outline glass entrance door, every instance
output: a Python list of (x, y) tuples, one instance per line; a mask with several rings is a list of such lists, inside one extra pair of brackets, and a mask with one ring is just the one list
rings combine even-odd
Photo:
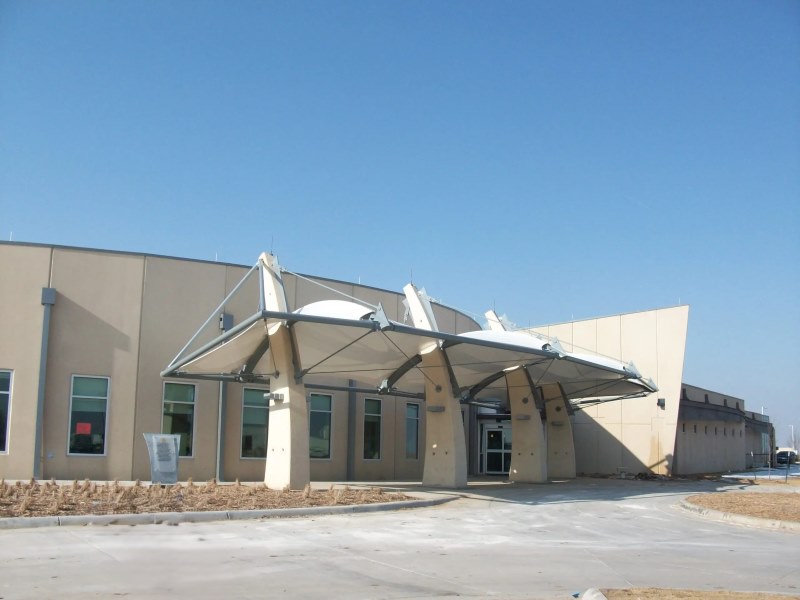
[(483, 437), (484, 457), (484, 473), (489, 474), (508, 474), (510, 469), (512, 444), (512, 433), (510, 427), (505, 428), (493, 426), (485, 425)]

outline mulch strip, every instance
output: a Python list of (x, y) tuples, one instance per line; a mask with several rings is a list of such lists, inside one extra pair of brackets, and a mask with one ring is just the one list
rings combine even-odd
[(264, 484), (218, 484), (214, 480), (201, 484), (188, 483), (162, 486), (136, 483), (124, 486), (118, 482), (103, 484), (87, 480), (61, 484), (52, 481), (42, 482), (33, 481), (9, 483), (0, 480), (0, 517), (26, 517), (80, 515), (132, 514), (166, 512), (251, 510), (380, 503), (412, 499), (404, 494), (385, 492), (381, 487), (363, 488), (350, 488), (346, 486), (332, 486), (326, 490), (313, 489), (308, 485), (303, 491), (278, 491), (267, 489)]
[(706, 508), (723, 512), (755, 517), (785, 521), (800, 522), (800, 494), (789, 492), (772, 492), (768, 493), (754, 492), (726, 491), (726, 492), (695, 495), (686, 498), (687, 502)]

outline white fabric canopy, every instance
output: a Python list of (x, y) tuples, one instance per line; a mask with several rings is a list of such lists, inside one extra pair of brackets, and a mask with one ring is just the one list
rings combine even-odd
[(560, 384), (569, 399), (638, 395), (655, 391), (655, 386), (643, 380), (636, 370), (607, 357), (564, 352), (557, 345), (525, 333), (501, 331), (477, 331), (456, 335), (418, 329), (387, 320), (371, 308), (350, 301), (329, 300), (310, 304), (292, 313), (261, 312), (198, 350), (174, 361), (161, 375), (246, 381), (267, 381), (274, 370), (269, 350), (268, 326), (284, 322), (291, 331), (297, 376), (316, 375), (352, 379), (377, 389), (387, 382), (390, 388), (410, 392), (422, 392), (425, 380), (420, 355), (435, 345), (441, 345), (449, 363), (456, 393), (464, 393), (488, 380), (499, 379), (506, 370), (520, 366), (526, 368), (534, 385)]

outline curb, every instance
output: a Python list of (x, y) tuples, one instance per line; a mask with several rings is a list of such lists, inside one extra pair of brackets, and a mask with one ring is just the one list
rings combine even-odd
[(800, 522), (786, 521), (741, 515), (724, 512), (695, 505), (683, 499), (677, 506), (681, 509), (691, 512), (710, 519), (725, 522), (754, 527), (785, 531), (800, 532)]
[(444, 496), (436, 498), (356, 505), (309, 507), (281, 509), (186, 512), (174, 512), (131, 514), (50, 516), (44, 517), (16, 517), (0, 518), (0, 530), (58, 526), (115, 525), (135, 525), (158, 524), (175, 525), (185, 523), (274, 518), (282, 518), (360, 513), (421, 508), (435, 506), (457, 499), (457, 496)]

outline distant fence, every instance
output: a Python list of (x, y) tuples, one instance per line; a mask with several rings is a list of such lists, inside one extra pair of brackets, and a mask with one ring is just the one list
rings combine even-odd
[(758, 453), (750, 452), (746, 454), (746, 468), (751, 468), (766, 467), (770, 466), (771, 457), (771, 453)]

